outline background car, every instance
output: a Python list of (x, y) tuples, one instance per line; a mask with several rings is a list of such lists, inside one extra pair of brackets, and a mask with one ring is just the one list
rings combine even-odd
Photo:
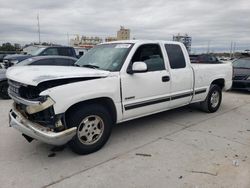
[(4, 66), (6, 69), (11, 66), (17, 64), (22, 61), (29, 58), (36, 56), (47, 56), (52, 55), (67, 56), (77, 58), (75, 50), (73, 47), (61, 46), (38, 46), (35, 51), (30, 52), (30, 54), (21, 54), (9, 55), (5, 57), (4, 58), (3, 60)]
[(15, 66), (33, 65), (43, 65), (60, 66), (74, 66), (74, 64), (78, 59), (73, 57), (61, 56), (35, 56), (37, 57), (32, 57), (22, 61)]
[(0, 51), (0, 68), (4, 68), (3, 60), (5, 56), (6, 57), (8, 55), (16, 54), (16, 52), (14, 51)]
[[(39, 56), (35, 57), (29, 58), (23, 61), (14, 66), (23, 66), (30, 65), (34, 66), (38, 65), (42, 66), (42, 65), (61, 66), (74, 66), (74, 64), (77, 60), (77, 58), (61, 56)], [(0, 98), (7, 99), (9, 99), (8, 90), (8, 84), (6, 76), (6, 69), (0, 69)]]
[(246, 58), (243, 58), (236, 60), (232, 63), (233, 67), (233, 84), (232, 88), (234, 89), (238, 89), (250, 91), (250, 57)]

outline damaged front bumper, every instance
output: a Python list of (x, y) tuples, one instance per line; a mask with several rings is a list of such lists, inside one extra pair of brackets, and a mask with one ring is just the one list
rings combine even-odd
[(54, 132), (51, 128), (45, 127), (37, 123), (35, 123), (29, 120), (21, 113), (17, 110), (15, 104), (14, 104), (12, 109), (9, 114), (10, 122), (10, 126), (16, 129), (25, 135), (38, 140), (42, 142), (54, 145), (61, 145), (65, 144), (73, 138), (76, 134), (76, 127), (75, 127), (58, 132)]

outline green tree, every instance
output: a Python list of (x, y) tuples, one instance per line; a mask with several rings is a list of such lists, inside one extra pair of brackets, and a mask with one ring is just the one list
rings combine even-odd
[(1, 47), (0, 46), (0, 51), (16, 51), (16, 50), (15, 46), (8, 42), (7, 43), (3, 43)]

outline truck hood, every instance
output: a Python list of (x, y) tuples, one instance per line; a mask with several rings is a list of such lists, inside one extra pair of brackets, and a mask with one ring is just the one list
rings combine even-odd
[(15, 66), (17, 67), (12, 67), (8, 69), (6, 74), (8, 79), (27, 85), (36, 86), (40, 83), (47, 81), (58, 80), (77, 78), (99, 78), (106, 77), (111, 73), (108, 71), (106, 71), (94, 69), (79, 67), (49, 66), (19, 66), (21, 67)]

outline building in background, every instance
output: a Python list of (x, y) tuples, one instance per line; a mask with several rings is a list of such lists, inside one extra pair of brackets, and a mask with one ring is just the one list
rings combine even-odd
[(117, 41), (117, 37), (106, 37), (105, 40), (105, 42), (108, 42)]
[(83, 47), (87, 49), (91, 48), (96, 45), (103, 42), (102, 38), (95, 36), (90, 37), (84, 36), (80, 37), (78, 34), (75, 38), (70, 40), (70, 45), (72, 46)]
[[(80, 47), (84, 48), (89, 49), (98, 44), (103, 42), (103, 39), (99, 37), (96, 36), (92, 37), (83, 36), (81, 37), (78, 35), (77, 34), (75, 38), (70, 40), (70, 45), (74, 47)], [(129, 40), (130, 38), (130, 29), (126, 29), (126, 28), (122, 26), (121, 25), (120, 30), (117, 31), (117, 37), (109, 36), (104, 39), (105, 42), (110, 42), (120, 40)]]
[(105, 38), (105, 42), (110, 42), (120, 40), (130, 40), (130, 29), (124, 29), (126, 28), (122, 26), (121, 25), (120, 30), (117, 31), (117, 36), (115, 37), (107, 37)]
[(184, 35), (183, 35), (177, 34), (179, 35), (174, 35), (173, 37), (173, 41), (175, 41), (182, 42), (185, 46), (189, 54), (191, 53), (191, 50), (192, 38), (186, 34)]
[(130, 40), (130, 29), (126, 29), (122, 26), (121, 26), (119, 31), (117, 31), (117, 40)]

